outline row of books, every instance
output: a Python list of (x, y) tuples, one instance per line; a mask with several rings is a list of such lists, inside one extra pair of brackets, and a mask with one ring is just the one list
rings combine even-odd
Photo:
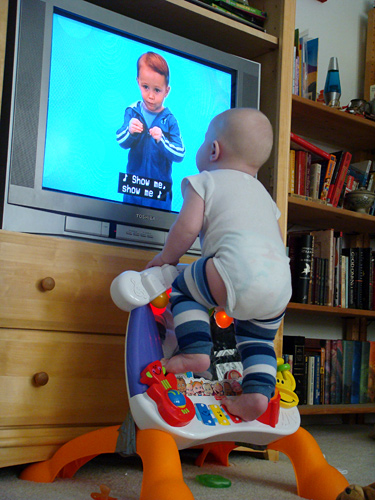
[(222, 14), (228, 17), (233, 18), (243, 23), (260, 30), (265, 31), (264, 25), (267, 18), (267, 13), (256, 8), (250, 5), (247, 0), (188, 0), (193, 3), (201, 4)]
[(375, 341), (341, 340), (327, 340), (306, 338), (302, 336), (283, 336), (283, 355), (285, 362), (291, 364), (291, 371), (296, 381), (296, 387), (295, 391), (299, 398), (301, 404), (358, 404), (375, 403)]
[(332, 229), (325, 230), (288, 232), (287, 242), (290, 261), (293, 288), (292, 301), (300, 303), (347, 308), (370, 310), (375, 310), (375, 254), (370, 245), (370, 238), (368, 234), (350, 235), (344, 236), (341, 232), (337, 233)]
[(318, 59), (319, 38), (311, 38), (305, 33), (300, 33), (299, 29), (295, 29), (294, 51), (293, 66), (293, 94), (316, 101), (317, 99), (317, 81)]
[[(343, 150), (332, 153), (328, 153), (298, 135), (291, 133), (291, 144), (289, 166), (289, 193), (309, 199), (329, 204), (335, 207), (345, 207), (345, 194), (362, 187), (375, 193), (375, 162), (369, 160), (358, 162), (352, 162), (352, 153)], [(372, 210), (375, 211), (375, 205)]]

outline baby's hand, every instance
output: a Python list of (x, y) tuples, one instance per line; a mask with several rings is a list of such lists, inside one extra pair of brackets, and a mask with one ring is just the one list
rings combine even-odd
[(162, 259), (161, 254), (162, 253), (158, 253), (146, 266), (145, 269), (149, 269), (149, 268), (158, 266), (160, 267), (167, 263)]
[(149, 128), (149, 132), (152, 137), (157, 141), (155, 142), (160, 142), (162, 135), (162, 130), (158, 127), (154, 127), (150, 129)]
[(136, 118), (132, 118), (129, 123), (129, 131), (131, 135), (135, 134), (136, 133), (142, 133), (143, 131), (143, 125), (141, 121)]

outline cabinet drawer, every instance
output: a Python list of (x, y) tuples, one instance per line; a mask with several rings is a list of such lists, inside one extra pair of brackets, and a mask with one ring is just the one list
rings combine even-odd
[[(83, 423), (87, 425), (106, 425), (120, 423), (124, 420), (128, 407), (124, 370), (124, 336), (77, 334), (31, 330), (16, 330), (0, 329), (0, 426), (39, 425), (77, 425)], [(34, 376), (41, 373), (48, 374), (48, 381), (42, 385), (47, 379), (45, 375), (38, 375), (36, 384)]]
[[(0, 327), (17, 328), (30, 328), (52, 330), (104, 333), (119, 333), (124, 334), (126, 330), (127, 314), (116, 307), (110, 297), (110, 284), (117, 275), (128, 269), (142, 270), (153, 254), (151, 252), (72, 240), (0, 231)], [(46, 290), (42, 287), (43, 279), (52, 277)]]

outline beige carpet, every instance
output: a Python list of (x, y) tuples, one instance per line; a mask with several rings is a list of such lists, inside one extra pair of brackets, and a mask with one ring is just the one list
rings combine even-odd
[[(282, 453), (278, 462), (272, 462), (255, 458), (244, 452), (232, 452), (230, 456), (230, 467), (208, 464), (198, 469), (194, 464), (194, 460), (198, 453), (197, 450), (186, 450), (181, 453), (184, 477), (196, 500), (294, 500), (298, 499), (293, 468), (288, 458)], [(142, 464), (138, 457), (123, 457), (116, 455), (102, 455), (83, 466), (73, 479), (58, 479), (52, 484), (42, 484), (23, 481), (16, 477), (24, 466), (0, 469), (0, 500), (91, 500), (91, 492), (100, 492), (99, 485), (104, 484), (111, 488), (110, 496), (122, 500), (138, 500), (142, 481)], [(369, 437), (374, 425), (328, 425), (323, 427), (317, 426), (309, 426), (305, 427), (316, 439), (328, 462), (342, 472), (350, 483), (357, 483), (363, 486), (375, 482), (375, 440)], [(231, 488), (221, 489), (208, 488), (198, 483), (196, 475), (203, 474), (218, 474), (232, 481)]]

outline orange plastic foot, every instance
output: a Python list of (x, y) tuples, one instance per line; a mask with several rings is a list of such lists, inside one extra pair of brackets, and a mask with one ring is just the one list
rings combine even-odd
[(51, 459), (41, 462), (33, 464), (24, 469), (20, 476), (21, 479), (37, 482), (46, 483), (53, 482), (56, 477), (70, 478), (73, 477), (77, 470), (90, 460), (100, 454), (105, 453), (114, 453), (116, 450), (116, 445), (120, 427), (119, 425), (96, 430), (78, 437), (63, 445), (54, 455)]
[(201, 453), (197, 458), (194, 465), (201, 467), (206, 459), (208, 455), (212, 455), (215, 461), (224, 466), (229, 466), (229, 454), (232, 450), (238, 446), (233, 442), (224, 442), (220, 443), (211, 443), (203, 445), (203, 449)]
[(335, 500), (339, 493), (343, 491), (349, 484), (343, 475), (335, 468), (328, 464), (323, 455), (318, 444), (311, 434), (304, 429), (300, 427), (296, 433), (269, 444), (268, 449), (276, 450), (283, 453), (288, 456), (293, 465), (296, 477), (298, 495), (304, 498), (315, 500)]
[(136, 439), (137, 451), (141, 458), (143, 463), (143, 479), (140, 500), (153, 500), (157, 499), (170, 500), (194, 500), (193, 495), (183, 479), (180, 457), (177, 446), (172, 436), (165, 432), (157, 430), (148, 429), (146, 430), (138, 430)]

